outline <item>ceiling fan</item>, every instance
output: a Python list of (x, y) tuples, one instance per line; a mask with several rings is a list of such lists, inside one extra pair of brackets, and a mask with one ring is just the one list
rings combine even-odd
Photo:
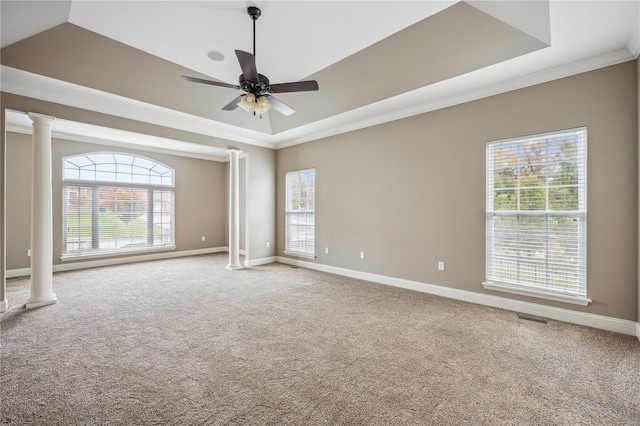
[(257, 72), (255, 57), (255, 25), (257, 20), (261, 15), (261, 10), (257, 7), (248, 7), (247, 11), (253, 22), (253, 54), (239, 50), (235, 50), (242, 72), (240, 76), (238, 85), (186, 76), (180, 76), (186, 81), (242, 90), (247, 93), (239, 96), (221, 109), (230, 111), (240, 107), (253, 115), (266, 113), (271, 107), (287, 117), (296, 111), (272, 95), (276, 93), (315, 91), (319, 89), (317, 81), (313, 80), (274, 84), (270, 84), (269, 79), (265, 76)]

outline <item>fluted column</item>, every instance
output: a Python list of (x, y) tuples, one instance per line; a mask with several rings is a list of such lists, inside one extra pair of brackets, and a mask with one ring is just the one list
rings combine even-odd
[(52, 291), (53, 228), (52, 223), (52, 171), (51, 148), (51, 125), (56, 118), (40, 114), (28, 113), (33, 123), (33, 153), (31, 225), (31, 297), (27, 300), (25, 308), (32, 308), (57, 303), (57, 297)]
[(229, 214), (229, 263), (225, 269), (242, 269), (239, 259), (239, 224), (240, 220), (239, 209), (239, 161), (242, 151), (233, 149), (227, 151), (230, 157), (230, 161)]

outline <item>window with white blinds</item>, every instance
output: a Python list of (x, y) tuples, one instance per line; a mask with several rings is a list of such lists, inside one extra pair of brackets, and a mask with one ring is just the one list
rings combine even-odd
[(315, 169), (309, 169), (287, 172), (286, 175), (286, 199), (285, 218), (286, 222), (285, 235), (285, 253), (289, 254), (313, 257), (315, 254)]
[(587, 204), (586, 200), (587, 128), (574, 129), (507, 140), (489, 142), (486, 147), (487, 217), (486, 268), (487, 282), (500, 284), (547, 293), (586, 297), (586, 230)]
[(174, 171), (167, 166), (143, 157), (118, 153), (92, 153), (63, 159), (63, 258), (90, 255), (118, 253), (153, 248), (174, 248)]

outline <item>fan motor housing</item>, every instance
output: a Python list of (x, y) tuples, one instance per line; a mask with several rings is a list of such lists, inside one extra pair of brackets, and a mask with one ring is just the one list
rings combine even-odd
[(244, 79), (242, 73), (239, 77), (239, 84), (242, 90), (248, 93), (252, 93), (259, 96), (269, 93), (269, 79), (265, 76), (259, 73), (258, 76), (259, 82), (257, 83), (249, 81)]

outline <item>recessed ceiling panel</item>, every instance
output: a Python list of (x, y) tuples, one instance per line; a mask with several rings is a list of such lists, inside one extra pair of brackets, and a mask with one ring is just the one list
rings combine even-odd
[(208, 78), (193, 71), (68, 23), (54, 28), (2, 49), (2, 64), (12, 67), (64, 81), (198, 116), (265, 133), (271, 133), (269, 114), (261, 119), (239, 111), (222, 111), (221, 109), (240, 94), (238, 90), (184, 82), (179, 76), (185, 75)]
[(376, 102), (491, 65), (546, 47), (547, 44), (475, 8), (464, 2), (460, 2), (389, 37), (311, 76), (318, 81), (321, 90), (307, 94), (283, 94), (280, 98), (299, 112), (285, 119), (276, 116), (271, 120), (274, 134)]
[[(69, 22), (167, 60), (229, 83), (236, 83), (239, 71), (233, 50), (239, 49), (252, 52), (252, 21), (247, 12), (247, 6), (258, 6), (262, 13), (256, 24), (256, 53), (259, 72), (269, 77), (272, 82), (287, 82), (301, 79), (324, 68), (404, 28), (453, 4), (458, 0), (440, 1), (181, 1), (73, 1)], [(206, 52), (213, 49), (223, 53), (227, 60), (215, 63), (206, 57)]]
[(525, 0), (515, 1), (498, 1), (476, 0), (467, 0), (467, 3), (504, 22), (532, 36), (549, 45), (551, 44), (551, 29), (549, 5), (548, 0), (539, 0), (529, 1)]
[(0, 47), (4, 47), (68, 21), (71, 4), (71, 0), (65, 1), (18, 1), (2, 0), (0, 3), (0, 15), (1, 19), (0, 30)]

